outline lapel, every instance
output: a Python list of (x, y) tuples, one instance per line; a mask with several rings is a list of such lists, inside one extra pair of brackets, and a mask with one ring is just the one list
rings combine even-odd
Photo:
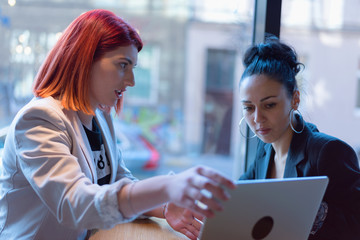
[(91, 177), (93, 183), (97, 182), (97, 178), (96, 169), (93, 160), (94, 158), (86, 133), (76, 111), (68, 110), (64, 109), (60, 101), (55, 99), (52, 97), (48, 97), (46, 100), (48, 104), (53, 105), (56, 109), (60, 109), (58, 113), (62, 115), (69, 120), (69, 124), (73, 129), (75, 140), (74, 144), (77, 144), (80, 148), (85, 159), (78, 155), (75, 155), (78, 159), (80, 165), (86, 164), (89, 168), (89, 171), (84, 173), (89, 177)]
[[(290, 146), (284, 172), (284, 178), (294, 177), (298, 177), (298, 173), (297, 168), (298, 164), (304, 160), (305, 156), (304, 154), (306, 149), (308, 135), (311, 130), (310, 130), (306, 124), (303, 132), (299, 134), (294, 133)], [(271, 144), (264, 144), (264, 154), (263, 161), (259, 162), (258, 173), (259, 179), (266, 179), (267, 175), (270, 164), (270, 160), (273, 154), (273, 149)]]
[[(97, 179), (96, 168), (94, 162), (94, 158), (86, 133), (82, 124), (78, 116), (77, 112), (70, 110), (64, 110), (74, 129), (74, 131), (76, 135), (76, 139), (77, 143), (80, 147), (87, 163), (91, 171), (92, 179), (93, 183), (97, 183)], [(78, 160), (81, 161), (81, 159)]]
[(116, 155), (117, 153), (116, 149), (117, 149), (114, 131), (111, 118), (109, 114), (104, 115), (106, 114), (102, 112), (103, 111), (97, 109), (95, 113), (96, 114), (95, 118), (97, 122), (101, 132), (103, 139), (105, 150), (109, 159), (111, 168), (111, 176), (110, 183), (114, 182), (116, 177), (116, 172), (117, 168), (118, 168), (116, 159), (117, 159)]
[(284, 174), (284, 178), (294, 177), (298, 177), (298, 173), (297, 168), (298, 164), (304, 160), (305, 156), (304, 154), (306, 149), (308, 135), (310, 130), (309, 130), (307, 126), (305, 124), (305, 127), (302, 133), (298, 134), (299, 133), (294, 133), (293, 138), (291, 142), (286, 163)]
[(271, 144), (265, 144), (264, 147), (264, 155), (263, 161), (260, 161), (259, 163), (258, 172), (259, 170), (258, 175), (260, 179), (266, 179), (268, 170), (269, 169), (270, 161), (272, 155), (273, 149)]

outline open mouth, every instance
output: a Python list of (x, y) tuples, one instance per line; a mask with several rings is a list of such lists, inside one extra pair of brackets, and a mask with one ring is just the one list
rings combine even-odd
[(116, 93), (117, 98), (121, 98), (122, 96), (123, 91), (121, 90), (115, 90), (115, 95)]

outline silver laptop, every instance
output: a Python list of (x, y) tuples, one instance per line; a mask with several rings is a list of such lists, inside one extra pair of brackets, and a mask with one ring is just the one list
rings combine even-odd
[(217, 212), (213, 218), (206, 219), (200, 235), (200, 240), (255, 240), (307, 240), (328, 183), (328, 178), (323, 176), (318, 177), (310, 177), (260, 180), (245, 180), (237, 182), (237, 189), (230, 191), (231, 197), (229, 201), (224, 202), (224, 211)]

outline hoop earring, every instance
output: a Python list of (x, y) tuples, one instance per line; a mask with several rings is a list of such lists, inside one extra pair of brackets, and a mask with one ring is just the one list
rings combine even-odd
[[(290, 124), (291, 128), (294, 132), (299, 134), (302, 133), (305, 127), (305, 123), (304, 123), (302, 115), (300, 111), (298, 110), (291, 109), (290, 114)], [(301, 130), (299, 131), (295, 130), (295, 129), (292, 124), (292, 116), (293, 116), (295, 111), (297, 111), (300, 116), (300, 120), (301, 119), (303, 124), (301, 125), (303, 125)]]
[(257, 134), (252, 135), (254, 136), (248, 137), (246, 135), (245, 136), (241, 130), (241, 125), (244, 119), (244, 117), (240, 120), (239, 125), (239, 131), (241, 135), (245, 138), (250, 139), (255, 137), (256, 135)]

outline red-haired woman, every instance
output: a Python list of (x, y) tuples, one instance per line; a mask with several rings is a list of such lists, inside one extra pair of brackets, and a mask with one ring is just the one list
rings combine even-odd
[[(137, 62), (137, 56), (143, 45), (138, 33), (127, 23), (109, 11), (103, 10), (93, 10), (83, 14), (73, 21), (65, 31), (44, 62), (35, 80), (34, 89), (35, 98), (19, 111), (10, 127), (4, 147), (2, 175), (0, 179), (0, 239), (83, 239), (87, 237), (91, 229), (110, 228), (116, 224), (130, 221), (141, 215), (165, 217), (172, 227), (192, 239), (197, 239), (201, 225), (197, 220), (204, 216), (211, 217), (215, 211), (223, 209), (217, 199), (227, 199), (228, 195), (222, 186), (234, 188), (233, 182), (208, 167), (196, 167), (175, 175), (159, 176), (140, 181), (136, 180), (125, 166), (118, 151), (111, 118), (109, 114), (112, 107), (119, 113), (126, 88), (134, 86), (133, 68)], [(201, 193), (202, 188), (212, 192), (212, 197)], [(200, 208), (196, 201), (202, 201), (208, 208)]]

